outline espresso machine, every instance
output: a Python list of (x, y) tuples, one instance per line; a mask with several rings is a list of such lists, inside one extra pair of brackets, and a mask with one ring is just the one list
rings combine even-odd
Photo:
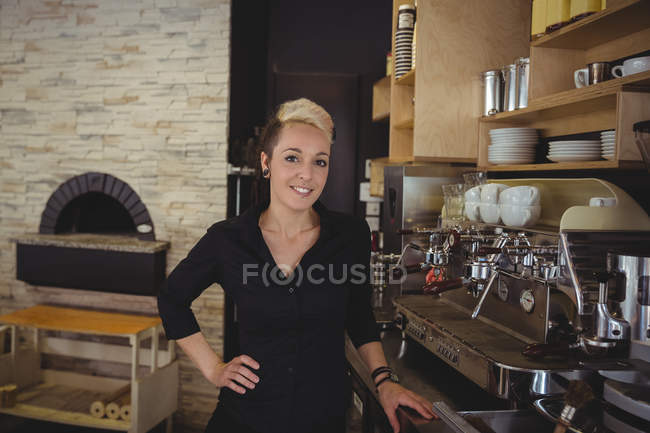
[[(382, 225), (383, 233), (380, 251), (373, 252), (371, 256), (372, 280), (373, 292), (372, 303), (376, 320), (381, 326), (391, 326), (394, 320), (395, 310), (392, 302), (394, 298), (402, 293), (401, 279), (396, 276), (389, 270), (403, 262), (415, 262), (427, 246), (427, 239), (416, 233), (421, 228), (437, 225), (443, 205), (442, 185), (462, 182), (461, 174), (468, 166), (446, 164), (437, 164), (388, 166), (384, 167), (384, 197), (382, 213)], [(404, 274), (411, 284), (417, 286), (421, 277), (417, 275)]]
[[(517, 179), (498, 181), (509, 186), (534, 185), (541, 191), (542, 216), (536, 226), (524, 228), (480, 223), (452, 224), (443, 228), (419, 228), (413, 233), (428, 238), (428, 247), (420, 252), (419, 260), (403, 263), (391, 272), (402, 277), (402, 292), (407, 294), (395, 298), (396, 320), (405, 338), (418, 343), (490, 394), (508, 401), (512, 408), (534, 407), (540, 416), (557, 423), (563, 417), (571, 432), (650, 432), (650, 219), (643, 209), (620, 188), (599, 179)], [(595, 396), (569, 420), (565, 420), (572, 381), (586, 384)], [(616, 205), (609, 207), (589, 207), (591, 197), (614, 197)]]

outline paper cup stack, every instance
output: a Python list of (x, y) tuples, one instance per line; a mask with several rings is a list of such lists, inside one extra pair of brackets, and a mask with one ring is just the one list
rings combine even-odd
[(491, 145), (488, 148), (488, 161), (493, 164), (523, 164), (535, 162), (535, 149), (539, 141), (537, 129), (532, 128), (498, 128), (489, 131)]
[(608, 131), (604, 131), (600, 133), (601, 139), (601, 156), (606, 159), (613, 160), (615, 156), (615, 150), (616, 134), (615, 130), (610, 130)]

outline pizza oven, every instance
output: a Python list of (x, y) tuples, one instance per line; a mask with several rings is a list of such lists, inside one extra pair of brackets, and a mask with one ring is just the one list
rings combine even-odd
[(72, 177), (64, 182), (52, 193), (43, 210), (38, 233), (28, 233), (15, 238), (17, 263), (16, 270), (18, 279), (36, 285), (147, 295), (155, 295), (159, 286), (165, 278), (166, 252), (169, 248), (169, 242), (156, 240), (154, 226), (147, 208), (136, 192), (125, 182), (109, 174), (92, 172)]

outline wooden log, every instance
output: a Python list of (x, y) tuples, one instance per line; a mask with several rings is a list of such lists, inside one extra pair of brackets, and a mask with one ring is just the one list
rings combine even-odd
[(125, 394), (130, 394), (130, 384), (126, 384), (108, 395), (100, 400), (93, 401), (90, 406), (90, 413), (93, 417), (98, 418), (103, 418), (106, 414), (106, 408), (108, 404), (116, 400)]
[(126, 393), (128, 394), (124, 394), (114, 401), (113, 401), (106, 405), (106, 416), (110, 419), (119, 419), (121, 414), (121, 407), (125, 405), (130, 405), (131, 399), (130, 393)]
[(0, 407), (5, 408), (10, 408), (15, 406), (18, 392), (16, 384), (9, 384), (0, 387)]
[(125, 421), (130, 421), (131, 419), (131, 404), (127, 404), (120, 407), (120, 418)]

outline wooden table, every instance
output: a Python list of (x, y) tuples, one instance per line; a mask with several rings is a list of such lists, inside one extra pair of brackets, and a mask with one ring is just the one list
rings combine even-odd
[[(127, 431), (133, 433), (144, 433), (167, 418), (167, 430), (171, 432), (171, 415), (178, 407), (178, 363), (175, 358), (173, 341), (168, 342), (167, 350), (159, 349), (159, 339), (162, 329), (160, 318), (140, 315), (104, 312), (73, 308), (38, 305), (33, 307), (0, 316), (0, 333), (10, 332), (11, 351), (0, 355), (0, 384), (15, 383), (19, 388), (18, 404), (11, 408), (0, 408), (0, 413), (55, 422), (105, 429)], [(130, 364), (131, 371), (130, 380), (41, 368), (41, 354), (60, 355), (84, 359)], [(92, 396), (107, 394), (130, 383), (131, 387), (131, 421), (96, 418), (88, 413)], [(79, 339), (80, 335), (88, 335), (125, 338), (125, 344)], [(25, 340), (32, 340), (25, 344), (20, 344), (20, 336), (28, 330)], [(139, 374), (139, 368), (144, 365), (149, 367), (148, 374)], [(150, 339), (150, 349), (141, 348), (141, 342)], [(66, 397), (57, 401), (57, 392)], [(69, 401), (76, 396), (78, 403)]]

